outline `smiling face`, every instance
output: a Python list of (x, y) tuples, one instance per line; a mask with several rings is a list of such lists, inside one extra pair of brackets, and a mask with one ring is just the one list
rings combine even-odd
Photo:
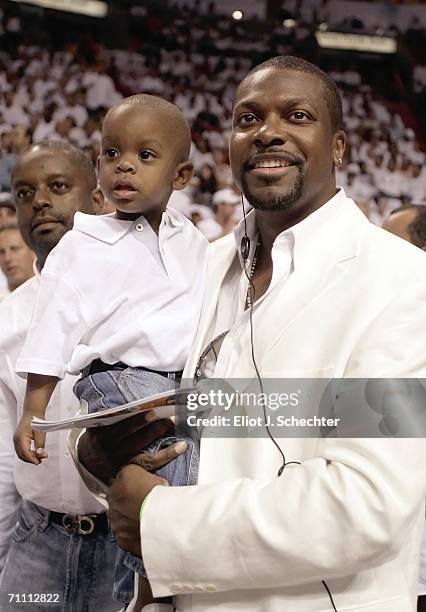
[(109, 112), (103, 124), (101, 154), (98, 162), (99, 180), (101, 188), (107, 200), (116, 207), (118, 218), (134, 218), (142, 214), (155, 224), (159, 221), (173, 189), (182, 189), (192, 177), (192, 162), (182, 159), (182, 145), (179, 131), (174, 124), (173, 117), (167, 111), (145, 104), (124, 104), (117, 105)]
[(317, 75), (294, 70), (271, 68), (265, 68), (250, 75), (243, 81), (238, 90), (233, 113), (233, 129), (230, 145), (230, 158), (234, 179), (250, 203), (259, 210), (276, 211), (294, 208), (300, 220), (327, 202), (336, 192), (334, 167), (343, 156), (345, 143), (344, 133), (340, 130), (334, 132), (323, 84)]
[(51, 149), (36, 145), (18, 160), (13, 172), (12, 187), (16, 207), (19, 228), (27, 245), (36, 252), (39, 264), (43, 265), (45, 259), (50, 251), (73, 225), (74, 214), (77, 210), (92, 213), (92, 189), (87, 174), (73, 157), (58, 149)]

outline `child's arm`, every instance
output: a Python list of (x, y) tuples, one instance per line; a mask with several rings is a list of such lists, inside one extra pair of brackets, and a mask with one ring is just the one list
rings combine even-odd
[[(24, 413), (16, 429), (14, 436), (14, 443), (16, 452), (19, 458), (26, 462), (38, 465), (47, 455), (44, 450), (46, 434), (32, 429), (31, 422), (33, 416), (41, 418), (45, 418), (46, 407), (56, 386), (60, 379), (59, 377), (28, 373), (27, 384), (24, 405)], [(34, 440), (35, 451), (31, 450), (31, 441)]]

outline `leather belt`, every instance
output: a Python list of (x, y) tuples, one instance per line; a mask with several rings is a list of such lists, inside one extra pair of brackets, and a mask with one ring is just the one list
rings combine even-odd
[[(117, 362), (113, 364), (105, 364), (101, 359), (97, 359), (92, 361), (90, 365), (83, 369), (82, 376), (88, 376), (97, 373), (104, 372), (112, 370), (123, 370), (128, 368), (129, 366), (122, 362)], [(140, 366), (136, 368), (142, 370), (149, 372), (152, 372), (171, 379), (180, 381), (182, 377), (183, 371), (171, 372), (159, 371)]]
[(106, 512), (98, 514), (77, 515), (68, 513), (60, 513), (52, 511), (50, 513), (50, 518), (52, 522), (61, 525), (68, 534), (76, 535), (107, 534), (109, 531), (109, 526)]

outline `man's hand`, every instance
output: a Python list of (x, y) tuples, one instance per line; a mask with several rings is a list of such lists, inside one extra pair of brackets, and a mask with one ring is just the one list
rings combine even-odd
[(79, 440), (78, 447), (78, 458), (85, 468), (102, 481), (108, 484), (121, 468), (128, 463), (153, 441), (166, 435), (174, 426), (173, 422), (169, 419), (158, 419), (153, 411), (147, 411), (113, 425), (97, 428), (88, 429)]
[(140, 537), (140, 527), (139, 516), (142, 503), (155, 486), (169, 484), (166, 480), (150, 473), (143, 466), (151, 470), (155, 470), (165, 465), (185, 451), (187, 447), (186, 442), (178, 442), (154, 454), (142, 454), (134, 458), (133, 463), (123, 468), (118, 474), (107, 495), (107, 500), (109, 505), (108, 516), (120, 547), (134, 554), (141, 556)]

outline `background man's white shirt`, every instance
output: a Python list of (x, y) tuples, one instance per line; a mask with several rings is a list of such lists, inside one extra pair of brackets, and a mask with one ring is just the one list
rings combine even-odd
[[(69, 432), (52, 432), (48, 437), (46, 449), (50, 457), (37, 466), (24, 463), (16, 457), (12, 437), (15, 429), (22, 415), (26, 382), (14, 373), (16, 360), (21, 350), (30, 323), (32, 311), (39, 283), (39, 276), (34, 276), (12, 293), (0, 306), (0, 569), (3, 564), (16, 520), (16, 513), (21, 497), (52, 511), (80, 514), (101, 512), (105, 510), (90, 494), (81, 480), (68, 451), (67, 437)], [(78, 402), (72, 392), (72, 388), (77, 379), (73, 376), (66, 376), (55, 391), (47, 410), (47, 418), (66, 418), (76, 413), (79, 408)]]

